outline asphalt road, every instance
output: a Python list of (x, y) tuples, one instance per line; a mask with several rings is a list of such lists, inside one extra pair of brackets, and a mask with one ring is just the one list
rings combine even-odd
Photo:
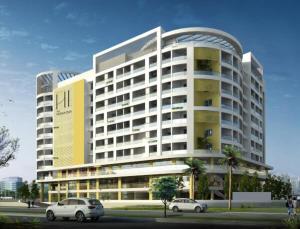
[[(147, 211), (119, 210), (105, 209), (105, 216), (98, 222), (87, 222), (82, 224), (78, 223), (74, 220), (67, 221), (57, 220), (53, 222), (48, 222), (45, 218), (45, 209), (32, 209), (22, 208), (0, 207), (0, 215), (6, 215), (14, 221), (22, 222), (16, 225), (12, 224), (0, 225), (0, 228), (10, 229), (11, 228), (47, 228), (51, 229), (64, 228), (132, 228), (130, 229), (141, 228), (145, 229), (149, 228), (153, 228), (157, 229), (162, 228), (177, 228), (184, 229), (185, 227), (192, 228), (275, 228), (283, 228), (282, 223), (282, 219), (286, 218), (285, 214), (277, 213), (272, 214), (268, 213), (204, 213), (200, 214), (192, 213), (176, 213), (168, 212), (168, 218), (162, 218), (162, 211)], [(39, 222), (33, 225), (32, 221)]]

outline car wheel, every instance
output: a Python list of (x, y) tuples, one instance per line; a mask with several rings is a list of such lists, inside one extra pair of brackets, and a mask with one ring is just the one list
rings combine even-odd
[(63, 217), (62, 219), (66, 221), (70, 220), (69, 219), (69, 217)]
[(196, 207), (194, 208), (196, 209), (194, 209), (196, 213), (200, 213), (201, 212), (201, 208), (198, 206)]
[(176, 206), (175, 206), (172, 208), (173, 212), (178, 212), (179, 210), (180, 209)]
[(53, 212), (54, 211), (48, 210), (50, 211), (47, 211), (46, 217), (48, 221), (54, 221), (56, 217), (55, 216)]
[(78, 211), (75, 216), (78, 222), (84, 222), (86, 219), (84, 213), (80, 211)]
[(99, 220), (99, 216), (95, 217), (93, 217), (92, 216), (91, 221), (95, 222)]

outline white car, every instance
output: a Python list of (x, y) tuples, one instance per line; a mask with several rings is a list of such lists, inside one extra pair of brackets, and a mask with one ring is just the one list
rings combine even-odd
[(83, 222), (88, 218), (89, 218), (93, 221), (97, 221), (100, 217), (104, 215), (104, 211), (103, 206), (100, 201), (96, 199), (82, 198), (68, 198), (58, 202), (58, 203), (48, 207), (46, 210), (46, 216), (47, 220), (52, 221), (53, 221), (58, 217), (60, 217), (66, 220), (70, 218), (76, 218), (78, 222)]
[(174, 212), (183, 211), (193, 211), (197, 213), (204, 212), (206, 212), (208, 207), (206, 203), (200, 203), (194, 200), (186, 198), (176, 198), (178, 199), (174, 199), (170, 204), (168, 208)]

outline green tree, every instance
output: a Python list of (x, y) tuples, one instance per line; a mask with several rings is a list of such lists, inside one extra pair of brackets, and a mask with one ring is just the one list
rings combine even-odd
[(251, 185), (250, 185), (252, 189), (251, 191), (256, 192), (260, 192), (262, 191), (261, 182), (259, 180), (257, 172), (254, 172), (253, 176), (251, 177), (250, 182)]
[(183, 162), (187, 165), (188, 165), (188, 169), (185, 170), (186, 173), (190, 174), (190, 180), (191, 184), (190, 197), (192, 199), (194, 199), (195, 191), (195, 181), (198, 180), (199, 176), (205, 174), (206, 170), (206, 169), (204, 166), (204, 162), (201, 160), (194, 158), (189, 158)]
[(208, 176), (205, 174), (201, 176), (198, 181), (198, 198), (201, 199), (208, 199), (210, 193), (209, 188), (209, 183)]
[(232, 203), (232, 172), (233, 168), (236, 168), (239, 164), (240, 152), (236, 147), (230, 146), (226, 146), (224, 149), (223, 153), (225, 157), (223, 159), (222, 158), (220, 162), (226, 166), (227, 166), (228, 170), (228, 209), (231, 210), (232, 205), (231, 201)]
[(252, 188), (251, 185), (250, 181), (250, 177), (248, 171), (245, 171), (242, 175), (239, 182), (239, 191), (242, 192), (250, 192)]
[(278, 200), (284, 198), (285, 198), (290, 195), (291, 195), (292, 191), (292, 186), (290, 180), (285, 180), (282, 176), (278, 176), (269, 174), (267, 177), (263, 186), (263, 191), (266, 192), (271, 192), (271, 198), (274, 200)]
[(5, 127), (0, 127), (0, 168), (8, 166), (9, 162), (10, 161), (14, 159), (15, 159), (15, 154), (19, 148), (19, 139), (17, 138), (11, 138), (9, 132), (9, 130)]
[(36, 182), (34, 181), (33, 181), (31, 186), (30, 197), (33, 201), (34, 200), (39, 197), (39, 188)]
[(200, 137), (197, 139), (197, 143), (198, 149), (207, 149), (211, 148), (211, 144), (207, 137)]
[(184, 183), (183, 178), (182, 176), (177, 176), (179, 177), (175, 177), (177, 182), (177, 192), (176, 196), (180, 196), (180, 194), (181, 194), (184, 187)]
[(162, 201), (164, 205), (164, 217), (167, 217), (166, 211), (167, 207), (167, 202), (173, 201), (172, 200), (176, 194), (178, 187), (178, 180), (174, 177), (169, 176), (167, 177), (162, 177), (154, 180), (151, 188), (154, 196)]
[(27, 181), (26, 181), (18, 188), (18, 192), (20, 196), (22, 199), (23, 200), (25, 200), (29, 198), (30, 197), (30, 193)]

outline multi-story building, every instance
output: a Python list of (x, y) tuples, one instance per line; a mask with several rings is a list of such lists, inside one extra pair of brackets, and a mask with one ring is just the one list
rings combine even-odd
[[(22, 182), (22, 178), (20, 177), (5, 177), (7, 178), (2, 178), (0, 181), (0, 196), (3, 197), (11, 196), (11, 197), (15, 197), (18, 189), (21, 186)], [(13, 196), (10, 195), (14, 194)]]
[(73, 196), (105, 198), (120, 200), (150, 200), (154, 198), (149, 187), (153, 178), (166, 175), (182, 175), (184, 182), (183, 195), (189, 195), (189, 177), (185, 173), (186, 167), (184, 160), (191, 157), (198, 158), (205, 162), (210, 184), (211, 198), (222, 195), (224, 175), (228, 170), (218, 162), (223, 157), (222, 150), (226, 145), (236, 146), (242, 153), (243, 165), (233, 172), (239, 174), (247, 170), (251, 173), (256, 171), (261, 179), (265, 178), (267, 171), (272, 168), (266, 164), (265, 145), (265, 122), (264, 109), (265, 103), (263, 67), (251, 52), (243, 54), (241, 45), (233, 36), (220, 30), (205, 28), (187, 28), (166, 32), (159, 27), (98, 53), (93, 56), (93, 68), (81, 74), (69, 72), (45, 72), (37, 75), (37, 179), (42, 186), (43, 201), (53, 201)]

